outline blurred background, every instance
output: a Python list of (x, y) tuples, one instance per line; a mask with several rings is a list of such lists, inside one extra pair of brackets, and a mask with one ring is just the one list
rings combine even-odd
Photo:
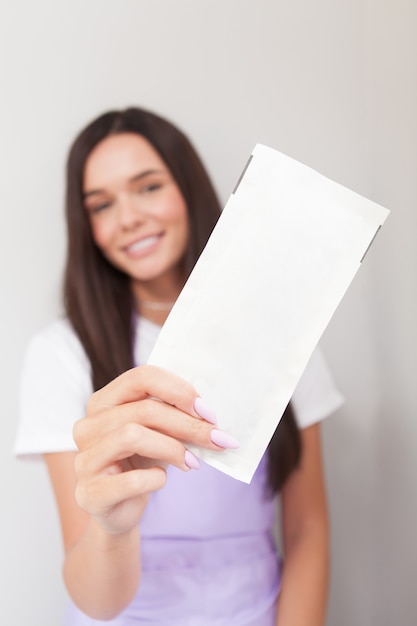
[(198, 147), (225, 204), (255, 143), (271, 145), (391, 210), (390, 216), (322, 338), (322, 345), (339, 387), (347, 399), (345, 406), (324, 424), (325, 461), (332, 523), (332, 572), (328, 626), (414, 626), (417, 622), (416, 564), (417, 560), (417, 326), (417, 209), (417, 3), (413, 0), (129, 0), (21, 0), (13, 3), (0, 0), (0, 177), (2, 226), (0, 230), (2, 308), (1, 339), (2, 436), (0, 440), (1, 485), (0, 548), (0, 592), (3, 620), (8, 626), (28, 624), (59, 626), (66, 597), (61, 577), (62, 548), (54, 502), (42, 463), (15, 460), (12, 451), (18, 413), (18, 382), (24, 349), (31, 335), (60, 313), (60, 282), (65, 252), (63, 188), (66, 151), (76, 132), (93, 117), (110, 108), (137, 104), (161, 113), (182, 127)]

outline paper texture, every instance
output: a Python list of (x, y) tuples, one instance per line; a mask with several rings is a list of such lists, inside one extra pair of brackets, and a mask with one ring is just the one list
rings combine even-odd
[(240, 181), (227, 203), (215, 229), (163, 328), (148, 362), (174, 372), (193, 384), (198, 392), (217, 414), (219, 427), (240, 440), (241, 448), (217, 453), (200, 448), (190, 447), (201, 459), (229, 475), (245, 482), (250, 481), (315, 347), (354, 276), (376, 233), (388, 215), (387, 210), (319, 174), (315, 171), (271, 148), (257, 144)]

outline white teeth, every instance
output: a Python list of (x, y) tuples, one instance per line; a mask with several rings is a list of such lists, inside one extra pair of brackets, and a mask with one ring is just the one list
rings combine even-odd
[(150, 246), (155, 243), (158, 239), (158, 237), (156, 236), (151, 236), (140, 240), (134, 243), (127, 248), (128, 253), (129, 252), (136, 252), (146, 248)]

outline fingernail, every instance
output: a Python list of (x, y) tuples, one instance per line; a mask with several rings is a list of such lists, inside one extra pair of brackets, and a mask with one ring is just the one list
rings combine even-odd
[(201, 397), (197, 397), (194, 403), (194, 409), (199, 416), (209, 422), (213, 424), (217, 424), (217, 420), (216, 416), (212, 410), (204, 401)]
[(185, 464), (191, 469), (199, 469), (200, 467), (200, 463), (198, 459), (193, 453), (186, 449), (185, 454)]
[(210, 435), (211, 441), (217, 445), (223, 448), (231, 448), (235, 449), (240, 447), (240, 443), (233, 437), (223, 431), (217, 429), (213, 429)]

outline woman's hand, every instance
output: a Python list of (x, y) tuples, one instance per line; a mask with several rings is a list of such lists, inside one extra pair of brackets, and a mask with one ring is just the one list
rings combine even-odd
[(119, 614), (135, 595), (140, 579), (140, 532), (139, 523), (151, 492), (161, 488), (166, 482), (165, 465), (172, 464), (186, 472), (199, 461), (185, 448), (190, 443), (220, 451), (226, 447), (233, 447), (237, 443), (214, 427), (215, 418), (190, 384), (166, 371), (155, 367), (144, 366), (129, 370), (92, 395), (87, 406), (86, 416), (74, 425), (74, 439), (80, 451), (45, 454), (59, 510), (65, 548), (64, 577), (68, 591), (79, 608), (96, 619), (107, 620)]
[(99, 526), (112, 535), (127, 532), (137, 525), (143, 513), (150, 493), (163, 487), (166, 481), (166, 464), (172, 464), (185, 472), (198, 467), (198, 460), (186, 448), (187, 444), (193, 444), (216, 450), (239, 445), (231, 438), (214, 428), (215, 418), (189, 383), (165, 370), (152, 366), (140, 366), (126, 372), (92, 395), (88, 403), (86, 417), (76, 423), (74, 429), (74, 439), (79, 449), (75, 465), (77, 478), (76, 499), (80, 507), (87, 511)]

